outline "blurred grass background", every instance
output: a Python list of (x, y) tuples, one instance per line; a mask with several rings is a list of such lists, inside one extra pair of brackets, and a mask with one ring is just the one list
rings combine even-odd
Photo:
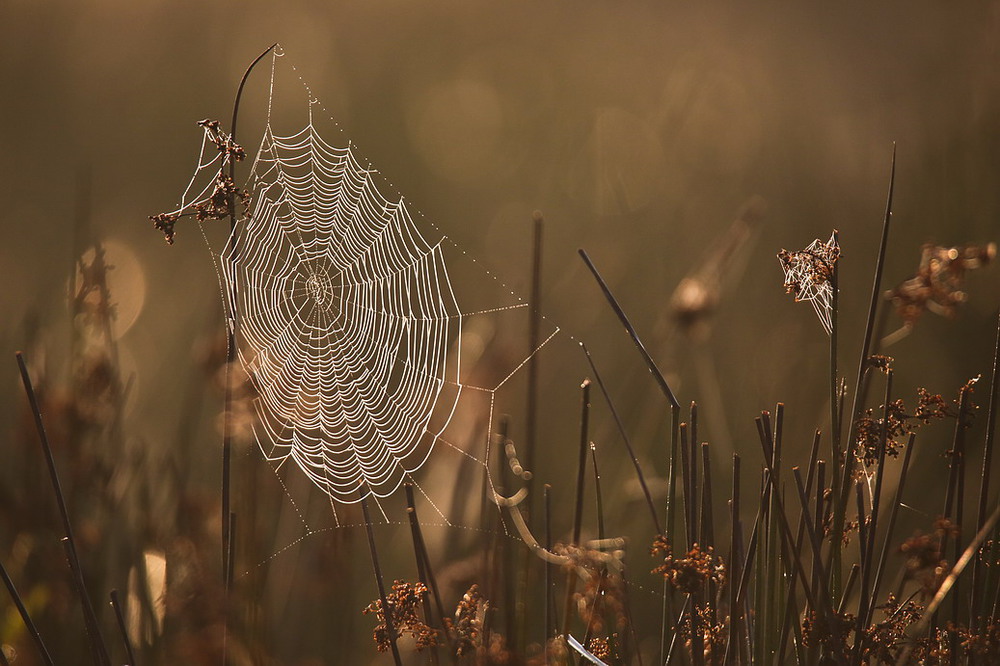
[[(984, 2), (958, 7), (929, 2), (807, 7), (767, 1), (744, 7), (694, 8), (671, 3), (286, 2), (9, 2), (0, 4), (1, 225), (0, 349), (11, 364), (0, 390), (4, 448), (13, 462), (4, 468), (0, 554), (8, 562), (36, 548), (62, 566), (57, 546), (24, 545), (23, 535), (58, 531), (14, 370), (13, 351), (23, 348), (50, 396), (82, 388), (70, 350), (83, 334), (67, 303), (82, 219), (107, 243), (111, 300), (118, 305), (115, 344), (127, 393), (121, 408), (120, 449), (108, 449), (108, 420), (90, 435), (69, 428), (59, 457), (73, 488), (72, 514), (120, 529), (120, 559), (108, 558), (112, 529), (93, 527), (92, 574), (123, 589), (136, 552), (191, 547), (214, 558), (220, 394), (212, 387), (220, 309), (216, 278), (205, 246), (192, 230), (167, 249), (145, 216), (172, 206), (191, 169), (201, 117), (228, 119), (239, 74), (261, 49), (278, 40), (344, 129), (388, 179), (442, 229), (521, 293), (529, 293), (531, 212), (540, 208), (546, 218), (543, 311), (552, 321), (588, 342), (598, 358), (646, 462), (663, 474), (663, 403), (575, 252), (587, 247), (682, 400), (705, 399), (692, 344), (673, 324), (669, 301), (680, 280), (703, 264), (746, 202), (758, 194), (768, 206), (715, 313), (704, 348), (713, 360), (725, 413), (706, 417), (702, 439), (728, 437), (753, 460), (753, 415), (781, 400), (789, 404), (785, 432), (804, 449), (825, 415), (827, 342), (809, 307), (785, 296), (775, 252), (842, 232), (842, 369), (855, 368), (893, 143), (899, 150), (895, 215), (884, 283), (890, 287), (914, 273), (922, 243), (984, 242), (998, 239), (1000, 159), (1000, 3)], [(988, 369), (1000, 272), (986, 269), (969, 275), (970, 299), (955, 322), (927, 314), (911, 335), (892, 348), (901, 396), (921, 385), (950, 397), (967, 378)], [(317, 638), (304, 618), (323, 614), (285, 599), (287, 618), (257, 638), (278, 663), (359, 663), (373, 656), (361, 609), (374, 595), (372, 586), (345, 592), (330, 581), (366, 571), (364, 558), (345, 565), (330, 546), (362, 535), (336, 533), (315, 539), (310, 571), (342, 594), (336, 648)], [(544, 377), (543, 392), (572, 396), (542, 424), (542, 440), (575, 440), (573, 391), (586, 372)], [(86, 436), (104, 467), (72, 467)], [(562, 461), (541, 459), (537, 476), (555, 482)], [(611, 420), (604, 417), (592, 436), (616, 447)], [(67, 609), (49, 608), (47, 618), (76, 617), (73, 596), (64, 590)], [(614, 487), (627, 482), (627, 462), (608, 470)], [(273, 516), (283, 495), (276, 490), (258, 509)], [(268, 554), (281, 547), (260, 534), (256, 550)], [(198, 635), (200, 616), (186, 606), (188, 628)], [(272, 591), (253, 590), (261, 604), (278, 604)], [(259, 464), (251, 459), (240, 471), (245, 484)], [(211, 595), (195, 585), (210, 617)], [(240, 137), (251, 150), (257, 137)]]

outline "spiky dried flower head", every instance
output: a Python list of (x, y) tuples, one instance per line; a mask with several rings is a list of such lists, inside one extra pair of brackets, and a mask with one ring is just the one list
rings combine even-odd
[[(856, 456), (866, 467), (877, 463), (883, 427), (886, 433), (885, 454), (890, 457), (897, 457), (904, 444), (903, 438), (915, 432), (920, 426), (927, 425), (932, 421), (955, 416), (956, 413), (940, 394), (932, 394), (922, 387), (918, 389), (916, 405), (912, 413), (907, 411), (904, 401), (900, 399), (890, 402), (888, 407), (881, 406), (877, 409), (867, 408), (857, 420), (855, 426)], [(879, 413), (885, 413), (885, 425), (882, 418), (875, 416)], [(858, 470), (858, 474), (863, 474), (863, 470)]]
[(175, 231), (174, 226), (180, 216), (179, 214), (165, 213), (148, 216), (152, 222), (155, 229), (163, 233), (167, 244), (171, 246), (174, 242)]
[[(428, 590), (422, 582), (410, 583), (397, 579), (392, 586), (392, 591), (385, 596), (390, 609), (393, 627), (398, 635), (408, 634), (415, 638), (417, 651), (438, 645), (438, 633), (421, 619), (421, 604)], [(363, 610), (363, 614), (375, 614), (378, 623), (372, 633), (378, 652), (389, 651), (392, 639), (386, 623), (386, 618), (381, 599), (376, 599)]]
[(954, 247), (944, 247), (926, 243), (922, 248), (920, 260), (916, 273), (886, 294), (906, 327), (912, 327), (925, 311), (929, 311), (948, 317), (954, 317), (960, 305), (968, 299), (962, 288), (967, 271), (988, 265), (996, 256), (997, 247), (994, 242), (982, 246), (970, 244)]
[(795, 301), (809, 301), (813, 306), (818, 318), (828, 334), (832, 332), (832, 303), (834, 286), (832, 282), (835, 265), (841, 254), (836, 230), (827, 242), (816, 239), (802, 250), (790, 251), (783, 249), (777, 254), (784, 276), (784, 285), (786, 292), (794, 296)]
[(711, 581), (721, 586), (726, 580), (726, 568), (722, 558), (716, 555), (712, 547), (703, 548), (696, 542), (683, 557), (675, 557), (669, 540), (662, 534), (654, 538), (650, 555), (663, 559), (663, 563), (651, 571), (655, 574), (661, 574), (675, 589), (688, 594), (699, 592)]

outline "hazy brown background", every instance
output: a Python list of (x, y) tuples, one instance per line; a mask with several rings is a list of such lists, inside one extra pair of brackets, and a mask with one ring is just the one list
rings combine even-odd
[[(407, 198), (519, 291), (527, 293), (531, 211), (541, 209), (546, 215), (544, 311), (552, 320), (592, 345), (637, 434), (657, 432), (664, 405), (575, 252), (587, 247), (684, 401), (702, 398), (684, 339), (673, 333), (667, 306), (671, 293), (753, 194), (770, 205), (739, 280), (723, 297), (709, 344), (737, 447), (753, 433), (752, 416), (780, 399), (788, 402), (790, 436), (804, 443), (825, 413), (826, 340), (809, 307), (784, 296), (776, 254), (840, 229), (843, 248), (843, 367), (855, 368), (893, 141), (898, 149), (895, 221), (886, 272), (887, 287), (910, 275), (925, 241), (953, 244), (997, 240), (1000, 214), (1000, 3), (777, 3), (693, 9), (677, 3), (521, 2), (42, 2), (7, 0), (0, 5), (0, 313), (0, 358), (10, 359), (0, 398), (0, 413), (9, 417), (18, 398), (13, 352), (39, 336), (54, 374), (66, 349), (65, 295), (82, 180), (90, 179), (90, 218), (96, 231), (133, 252), (134, 266), (120, 254), (117, 298), (136, 321), (121, 340), (124, 368), (136, 376), (128, 427), (151, 448), (173, 443), (194, 364), (192, 346), (211, 332), (219, 306), (216, 280), (203, 242), (190, 232), (168, 249), (145, 216), (172, 207), (190, 171), (201, 117), (228, 119), (236, 83), (251, 58), (277, 40), (349, 134)], [(949, 395), (970, 375), (987, 371), (1000, 276), (995, 268), (969, 277), (970, 302), (954, 323), (930, 315), (892, 352), (898, 359), (897, 388), (908, 395), (920, 384)], [(208, 416), (198, 423), (206, 480), (215, 480), (216, 446)], [(570, 392), (586, 372), (546, 379), (548, 390)], [(654, 441), (640, 439), (644, 458), (660, 460)], [(554, 418), (549, 431), (574, 435)], [(613, 439), (608, 422), (594, 436)]]

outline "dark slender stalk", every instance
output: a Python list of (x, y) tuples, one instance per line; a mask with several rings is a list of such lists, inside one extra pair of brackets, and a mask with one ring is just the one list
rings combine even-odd
[[(968, 426), (968, 408), (969, 398), (967, 394), (972, 392), (971, 383), (964, 386), (961, 392), (959, 413), (956, 425), (955, 445), (953, 457), (957, 466), (956, 479), (955, 515), (954, 560), (957, 562), (963, 550), (962, 541), (962, 527), (964, 523), (965, 473), (965, 430)], [(954, 587), (952, 614), (952, 622), (957, 625), (961, 620), (959, 616), (960, 602), (962, 598), (961, 589), (961, 579), (956, 579)], [(957, 633), (950, 629), (951, 641), (957, 640)]]
[[(581, 415), (578, 464), (576, 486), (573, 531), (573, 544), (579, 546), (582, 526), (583, 503), (585, 483), (586, 461), (589, 444), (588, 434), (589, 430), (590, 386), (590, 379), (585, 379), (581, 385)], [(566, 572), (566, 590), (562, 631), (563, 636), (568, 634), (576, 582), (576, 573), (571, 569)]]
[(680, 423), (681, 481), (683, 492), (685, 535), (685, 546), (689, 551), (697, 540), (696, 522), (693, 516), (693, 508), (694, 500), (692, 496), (691, 468), (688, 429), (688, 423)]
[(99, 629), (99, 625), (92, 601), (87, 590), (75, 545), (72, 527), (51, 448), (28, 370), (21, 352), (16, 352), (16, 358), (23, 383), (45, 458), (63, 526), (66, 551), (75, 586), (80, 596), (86, 629), (90, 641), (93, 658), (98, 665), (107, 666), (110, 662), (106, 645)]
[[(410, 527), (418, 576), (418, 580), (428, 588), (434, 600), (440, 621), (440, 630), (444, 635), (449, 647), (449, 653), (454, 663), (457, 659), (451, 634), (448, 630), (448, 625), (443, 621), (446, 617), (442, 601), (437, 589), (436, 580), (432, 583), (433, 575), (426, 553), (414, 501), (413, 487), (411, 483), (405, 483), (404, 487), (407, 505), (407, 514)], [(424, 616), (429, 625), (432, 621), (431, 603), (426, 593), (422, 601)], [(432, 663), (437, 664), (439, 660), (436, 646), (430, 653)]]
[(611, 412), (636, 472), (647, 503), (654, 526), (656, 534), (662, 534), (663, 532), (653, 501), (640, 465), (631, 444), (622, 421), (604, 384), (588, 349), (585, 344), (580, 343), (599, 387)]
[(598, 283), (609, 303), (630, 336), (641, 355), (649, 370), (660, 389), (671, 405), (679, 408), (680, 404), (668, 384), (665, 378), (645, 348), (623, 310), (586, 252), (581, 248), (579, 253)]
[[(842, 472), (840, 493), (834, 496), (834, 517), (833, 522), (834, 534), (841, 534), (844, 526), (844, 515), (854, 469), (856, 444), (854, 434), (857, 418), (863, 405), (860, 399), (862, 385), (866, 369), (868, 365), (877, 307), (881, 294), (881, 284), (892, 213), (896, 157), (895, 144), (892, 153), (888, 190), (880, 243), (876, 264), (863, 343), (860, 352), (858, 373), (847, 443)], [(836, 537), (833, 541), (832, 561), (833, 591), (837, 592), (840, 563), (840, 542)]]
[(113, 609), (128, 660), (128, 666), (137, 666), (138, 662), (136, 660), (132, 645), (127, 630), (122, 609), (120, 603), (117, 589), (110, 591), (110, 602)]
[(589, 438), (590, 380), (586, 378), (581, 385), (581, 410), (579, 448), (575, 501), (574, 521), (573, 526), (573, 545), (579, 545), (582, 525), (583, 502), (585, 483), (586, 460)]
[(675, 533), (676, 513), (676, 480), (680, 419), (680, 406), (670, 406), (671, 416), (670, 457), (668, 464), (668, 486), (667, 493), (666, 520), (667, 538), (673, 543)]
[[(555, 624), (553, 609), (551, 574), (551, 566), (548, 562), (544, 562), (543, 588), (544, 592), (544, 632), (542, 644), (543, 651), (546, 655), (547, 664), (547, 642), (552, 635)], [(550, 551), (552, 547), (551, 522), (551, 510), (550, 493), (551, 487), (548, 483), (543, 486), (545, 541), (545, 549)]]
[[(526, 468), (535, 474), (537, 423), (539, 356), (536, 352), (540, 339), (541, 315), (541, 279), (543, 239), (543, 218), (540, 210), (533, 213), (533, 256), (532, 260), (529, 332), (529, 358), (527, 368), (527, 378), (524, 455)], [(528, 490), (528, 511), (530, 520), (533, 513), (532, 508), (534, 504), (533, 477), (525, 482)]]
[(879, 438), (875, 486), (872, 498), (872, 506), (870, 518), (869, 537), (863, 557), (864, 561), (862, 584), (862, 596), (858, 606), (859, 625), (863, 628), (867, 627), (870, 617), (872, 595), (864, 596), (868, 591), (875, 575), (874, 555), (876, 542), (885, 464), (886, 450), (888, 442), (889, 414), (893, 380), (893, 371), (890, 367), (886, 372), (886, 376), (882, 420)]
[[(792, 470), (795, 481), (799, 499), (802, 505), (801, 524), (812, 548), (813, 562), (813, 570), (818, 570), (820, 579), (825, 581), (825, 575), (822, 568), (821, 539), (817, 527), (813, 522), (809, 512), (809, 503), (808, 494), (810, 489), (804, 484), (798, 467), (793, 467)], [(815, 596), (827, 596), (821, 588)], [(822, 609), (813, 608), (813, 610), (818, 612)]]
[[(735, 601), (736, 607), (740, 609), (740, 620), (747, 620), (746, 615), (743, 611), (743, 603), (751, 570), (754, 564), (757, 546), (759, 529), (770, 489), (770, 485), (764, 480), (757, 511), (750, 535), (745, 558), (741, 567), (741, 574), (738, 579), (738, 583)], [(732, 632), (727, 642), (724, 663), (729, 663), (733, 640)], [(749, 639), (751, 632), (747, 629), (746, 633)], [(767, 473), (765, 469), (765, 478)]]
[(712, 486), (710, 468), (710, 452), (708, 443), (701, 444), (703, 483), (702, 481), (701, 506), (700, 535), (701, 543), (707, 547), (714, 547), (714, 528), (712, 498)]
[(370, 552), (370, 556), (376, 581), (391, 651), (396, 666), (403, 666), (397, 644), (397, 634), (392, 615), (393, 609), (388, 602), (383, 578), (378, 558), (364, 487), (359, 492), (360, 500), (366, 529)]
[(48, 666), (53, 666), (54, 663), (40, 634), (30, 616), (16, 588), (5, 567), (0, 562), (0, 574), (14, 604), (32, 639), (36, 646), (44, 664)]
[(881, 581), (890, 547), (893, 543), (892, 537), (900, 506), (903, 491), (912, 454), (915, 434), (911, 433), (909, 436), (890, 514), (889, 521), (883, 541), (883, 545), (875, 571), (868, 613), (868, 618), (872, 617), (878, 597)]
[[(817, 464), (817, 480), (815, 494), (814, 518), (813, 523), (818, 535), (821, 527), (824, 523), (824, 519), (826, 515), (827, 502), (825, 500), (826, 461), (819, 461)], [(823, 576), (823, 558), (821, 557), (818, 562), (814, 563), (814, 593), (819, 596), (829, 583)]]
[(237, 517), (235, 512), (229, 513), (229, 533), (230, 537), (226, 563), (226, 576), (225, 587), (227, 594), (231, 591), (234, 578), (234, 569), (236, 553), (236, 541)]
[(592, 442), (590, 446), (591, 450), (592, 464), (594, 471), (596, 505), (598, 528), (598, 537), (601, 541), (606, 538), (602, 495), (600, 477), (596, 455), (596, 445)]
[[(981, 528), (985, 520), (989, 493), (998, 396), (1000, 392), (1000, 316), (998, 316), (998, 323), (988, 407), (985, 440), (976, 524), (977, 529)], [(971, 587), (972, 593), (970, 628), (973, 633), (978, 629), (982, 592), (980, 584), (980, 558), (976, 558), (973, 563)]]
[[(676, 467), (678, 452), (680, 417), (680, 407), (671, 405), (670, 453), (668, 462), (666, 510), (666, 537), (669, 543), (674, 544), (675, 527), (677, 509), (676, 500)], [(673, 616), (671, 598), (668, 594), (668, 584), (665, 578), (663, 585), (663, 604), (661, 620), (660, 662), (664, 663), (667, 638), (667, 619)]]
[(843, 594), (838, 605), (837, 610), (837, 614), (843, 614), (845, 610), (847, 602), (853, 592), (854, 587), (858, 580), (861, 568), (858, 563), (853, 564), (844, 587)]
[[(734, 452), (733, 457), (733, 477), (730, 507), (731, 534), (729, 564), (730, 562), (730, 581), (738, 581), (741, 577), (741, 570), (737, 551), (740, 537), (740, 456)], [(737, 599), (737, 586), (730, 582), (729, 587), (730, 627), (730, 636), (727, 642), (726, 652), (729, 652), (729, 642), (733, 640), (739, 641), (740, 622), (742, 615)]]
[[(231, 509), (231, 478), (233, 393), (232, 378), (232, 367), (236, 360), (236, 333), (239, 322), (238, 313), (234, 311), (230, 313), (231, 325), (227, 327), (227, 360), (224, 397), (225, 413), (223, 441), (221, 523), (222, 521), (222, 549), (223, 581), (229, 580), (228, 566), (230, 553), (230, 536), (229, 530)], [(234, 102), (230, 132), (230, 139), (235, 145), (237, 136), (237, 123), (240, 103), (244, 88), (252, 69), (278, 44), (274, 43), (266, 49), (251, 62), (240, 81)], [(236, 228), (235, 194), (230, 193), (228, 200), (228, 208), (230, 224), (230, 234), (234, 233)], [(230, 181), (235, 185), (235, 160), (229, 156), (228, 161)], [(235, 311), (237, 301), (235, 292), (231, 301)], [(231, 288), (236, 288), (234, 283)]]
[[(843, 394), (839, 387), (838, 349), (839, 329), (839, 259), (833, 263), (830, 281), (832, 292), (830, 350), (830, 379), (831, 425), (832, 494), (835, 499), (840, 496), (842, 483), (841, 468), (843, 457), (841, 436), (843, 405)], [(839, 590), (841, 563), (839, 546), (834, 546), (831, 552), (832, 589), (835, 595)], [(839, 247), (839, 231), (835, 229), (832, 236)]]

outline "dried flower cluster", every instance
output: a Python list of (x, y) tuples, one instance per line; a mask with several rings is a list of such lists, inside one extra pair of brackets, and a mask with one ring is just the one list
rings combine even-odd
[[(421, 619), (421, 604), (428, 590), (424, 583), (409, 583), (397, 579), (392, 586), (392, 591), (385, 596), (390, 609), (393, 627), (398, 635), (409, 634), (415, 638), (417, 651), (438, 645), (438, 633)], [(389, 651), (392, 638), (386, 624), (386, 619), (381, 599), (376, 599), (363, 610), (363, 614), (375, 614), (378, 623), (372, 634), (379, 652)]]
[(685, 614), (679, 629), (686, 645), (690, 650), (694, 642), (692, 638), (695, 631), (695, 620), (697, 620), (697, 635), (700, 640), (704, 663), (710, 666), (723, 664), (726, 643), (728, 636), (727, 622), (719, 619), (715, 610), (709, 605), (700, 605), (696, 605), (696, 613), (694, 617), (689, 613)]
[(900, 603), (891, 592), (885, 604), (877, 607), (883, 612), (885, 619), (870, 626), (865, 633), (864, 655), (874, 660), (874, 663), (895, 664), (899, 656), (898, 652), (907, 639), (906, 629), (919, 620), (923, 613), (924, 607), (912, 601), (908, 601), (904, 604)]
[(834, 613), (832, 621), (834, 626), (830, 627), (827, 621), (816, 611), (811, 610), (806, 613), (802, 623), (802, 642), (805, 647), (828, 646), (834, 645), (834, 641), (842, 645), (846, 643), (848, 637), (856, 624), (856, 617), (850, 613)]
[(726, 567), (721, 557), (715, 555), (714, 550), (711, 546), (704, 549), (695, 542), (684, 557), (674, 557), (671, 544), (665, 536), (659, 535), (654, 539), (651, 549), (651, 555), (663, 559), (663, 564), (653, 569), (653, 573), (662, 574), (674, 588), (684, 593), (693, 594), (702, 590), (709, 581), (713, 582), (720, 586), (726, 581)]
[(981, 246), (969, 245), (954, 247), (944, 247), (927, 244), (923, 246), (919, 265), (916, 274), (887, 293), (887, 297), (893, 304), (905, 326), (912, 327), (924, 312), (929, 310), (941, 315), (951, 317), (956, 314), (958, 306), (967, 299), (966, 293), (961, 290), (966, 272), (989, 264), (996, 257), (996, 243)]
[(176, 221), (186, 215), (193, 215), (200, 221), (212, 219), (216, 220), (236, 215), (235, 203), (238, 199), (242, 207), (242, 217), (250, 218), (251, 195), (249, 191), (238, 187), (230, 176), (226, 174), (225, 167), (231, 161), (243, 161), (246, 156), (245, 150), (227, 134), (221, 130), (219, 121), (205, 119), (198, 123), (204, 130), (209, 141), (217, 147), (223, 158), (216, 175), (212, 193), (204, 200), (193, 205), (193, 212), (190, 206), (175, 212), (155, 214), (149, 217), (155, 229), (163, 233), (168, 246), (174, 243)]
[(232, 139), (231, 135), (227, 134), (221, 130), (221, 126), (219, 120), (212, 120), (206, 119), (198, 122), (198, 125), (204, 129), (209, 140), (216, 145), (220, 153), (227, 157), (231, 157), (234, 161), (243, 161), (246, 156), (245, 149)]
[(456, 655), (460, 657), (470, 654), (475, 654), (482, 641), (482, 633), (484, 616), (489, 604), (478, 590), (478, 585), (473, 584), (466, 592), (457, 605), (453, 620), (449, 618), (445, 618), (446, 625), (455, 638)]
[(906, 557), (904, 568), (904, 579), (919, 581), (925, 598), (932, 596), (949, 570), (949, 563), (944, 557), (942, 544), (945, 539), (954, 538), (958, 535), (958, 528), (949, 518), (938, 518), (934, 523), (933, 532), (929, 534), (917, 534), (907, 539), (900, 547), (900, 552)]
[[(924, 388), (919, 388), (916, 406), (912, 413), (908, 413), (903, 400), (898, 399), (890, 403), (887, 409), (881, 405), (877, 411), (886, 413), (886, 447), (885, 454), (890, 457), (897, 457), (903, 445), (902, 439), (915, 431), (920, 426), (955, 415), (948, 404), (940, 394), (931, 394)], [(883, 419), (875, 417), (876, 409), (866, 409), (856, 422), (856, 456), (867, 466), (877, 463), (883, 424)]]

